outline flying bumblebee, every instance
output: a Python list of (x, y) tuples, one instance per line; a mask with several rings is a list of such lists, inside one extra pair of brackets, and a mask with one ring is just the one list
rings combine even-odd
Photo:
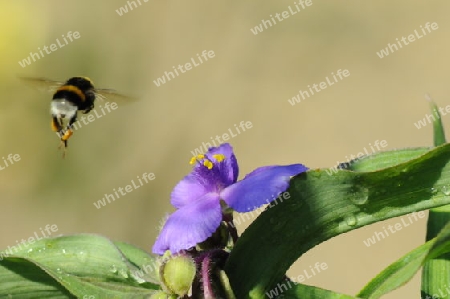
[(92, 80), (86, 77), (73, 77), (64, 82), (55, 81), (44, 78), (21, 77), (22, 80), (43, 90), (55, 93), (50, 104), (51, 122), (51, 126), (52, 130), (58, 133), (61, 143), (59, 148), (63, 148), (63, 156), (64, 158), (68, 140), (73, 134), (73, 130), (72, 126), (77, 120), (78, 110), (85, 114), (89, 113), (94, 107), (94, 103), (96, 99), (105, 100), (105, 99), (117, 101), (131, 101), (135, 99), (121, 94), (111, 89), (98, 89), (94, 87)]

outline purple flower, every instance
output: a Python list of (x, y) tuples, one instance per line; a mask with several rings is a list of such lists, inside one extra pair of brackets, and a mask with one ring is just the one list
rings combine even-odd
[(191, 173), (178, 183), (171, 194), (171, 202), (178, 210), (169, 216), (153, 247), (153, 253), (162, 255), (166, 250), (170, 250), (173, 254), (181, 250), (188, 249), (204, 241), (214, 233), (222, 221), (222, 210), (220, 201), (222, 200), (230, 207), (238, 212), (248, 212), (272, 201), (282, 192), (288, 188), (291, 177), (309, 169), (301, 164), (296, 164), (284, 166), (268, 166), (258, 168), (249, 174), (242, 180), (237, 183), (238, 173), (238, 164), (231, 145), (226, 143), (216, 147), (210, 148), (206, 154), (192, 157), (191, 164), (195, 164)]

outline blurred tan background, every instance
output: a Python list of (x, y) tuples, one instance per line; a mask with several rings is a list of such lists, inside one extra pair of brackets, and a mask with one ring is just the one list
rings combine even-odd
[[(445, 1), (330, 1), (313, 1), (313, 5), (257, 35), (249, 31), (271, 15), (287, 10), (294, 1), (232, 1), (213, 3), (209, 1), (148, 1), (121, 16), (115, 11), (128, 4), (123, 0), (95, 2), (87, 1), (2, 1), (0, 12), (2, 23), (0, 27), (0, 90), (2, 95), (0, 110), (0, 157), (19, 153), (21, 160), (1, 171), (0, 248), (15, 245), (17, 240), (29, 237), (47, 224), (57, 224), (59, 233), (67, 234), (85, 232), (98, 233), (115, 240), (124, 240), (150, 251), (161, 218), (173, 209), (168, 201), (174, 185), (190, 171), (190, 152), (214, 136), (225, 133), (241, 121), (251, 121), (254, 127), (231, 140), (240, 165), (241, 177), (258, 166), (301, 162), (312, 168), (331, 167), (377, 140), (386, 140), (390, 149), (412, 146), (428, 146), (432, 144), (432, 126), (417, 129), (413, 124), (430, 112), (423, 96), (428, 91), (442, 108), (450, 103), (449, 70), (450, 36), (449, 3)], [(426, 222), (425, 218), (368, 248), (363, 242), (389, 223), (397, 223), (398, 219), (367, 227), (321, 244), (302, 257), (288, 273), (295, 277), (317, 262), (326, 262), (329, 268), (305, 283), (353, 295), (384, 267), (423, 242)], [(17, 79), (17, 75), (41, 76), (61, 81), (79, 75), (90, 77), (98, 87), (113, 88), (141, 98), (138, 102), (124, 106), (78, 130), (70, 140), (68, 156), (64, 161), (57, 149), (59, 140), (50, 129), (49, 104), (52, 94), (43, 94), (29, 88)], [(337, 69), (349, 69), (350, 76), (293, 107), (286, 101), (311, 84), (319, 83)], [(397, 38), (411, 34), (427, 22), (438, 22), (439, 29), (382, 59), (375, 54)], [(92, 204), (114, 189), (123, 187), (145, 172), (154, 172), (155, 180), (100, 209)], [(178, 64), (184, 64), (204, 50), (214, 50), (215, 57), (159, 87), (152, 82)], [(49, 46), (69, 31), (78, 31), (81, 37), (23, 68), (17, 63), (44, 46)], [(419, 298), (420, 280), (419, 274), (413, 281), (384, 298)], [(445, 128), (450, 129), (450, 115), (444, 118)]]

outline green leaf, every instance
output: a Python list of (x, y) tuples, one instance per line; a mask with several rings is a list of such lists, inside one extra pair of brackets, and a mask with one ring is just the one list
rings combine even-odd
[(445, 134), (439, 109), (439, 108), (431, 98), (429, 95), (426, 95), (426, 98), (429, 102), (433, 117), (433, 124), (434, 140), (434, 144), (435, 146), (439, 146), (445, 144), (446, 142)]
[(114, 243), (127, 259), (131, 263), (138, 268), (132, 272), (132, 276), (139, 281), (142, 279), (155, 285), (160, 284), (159, 273), (159, 265), (155, 258), (151, 256), (146, 252), (134, 246), (124, 242), (114, 242)]
[[(422, 273), (422, 292), (429, 294), (435, 294), (440, 292), (445, 285), (446, 288), (450, 280), (450, 254), (446, 254), (438, 259), (430, 260), (424, 265)], [(430, 210), (427, 225), (427, 231), (426, 240), (432, 240), (439, 232), (450, 220), (450, 206), (444, 206)], [(440, 113), (437, 106), (427, 94), (427, 99), (429, 102), (433, 117), (434, 145), (439, 146), (446, 143), (445, 134)], [(445, 188), (444, 192), (448, 192), (450, 195), (450, 189)], [(450, 298), (450, 292), (446, 296), (440, 298)]]
[(358, 159), (352, 160), (349, 164), (345, 169), (360, 172), (360, 171), (365, 172), (374, 171), (399, 164), (410, 160), (418, 157), (424, 154), (432, 148), (408, 148), (392, 151), (380, 152), (374, 155), (365, 156)]
[[(289, 189), (290, 199), (273, 201), (269, 209), (260, 215), (243, 234), (232, 251), (226, 264), (225, 269), (237, 298), (264, 298), (266, 292), (280, 281), (289, 267), (303, 254), (318, 244), (331, 238), (369, 224), (414, 212), (450, 204), (450, 196), (440, 190), (445, 186), (450, 186), (450, 145), (446, 144), (420, 155), (420, 150), (415, 154), (416, 158), (405, 162), (406, 158), (402, 158), (402, 151), (407, 156), (412, 155), (410, 150), (391, 152), (391, 155), (383, 153), (384, 165), (394, 165), (386, 168), (375, 168), (371, 163), (360, 165), (358, 171), (341, 170), (332, 175), (327, 175), (327, 170), (311, 170), (292, 179)], [(355, 162), (355, 168), (363, 160)]]
[[(323, 289), (317, 287), (300, 284), (295, 284), (291, 282), (284, 281), (284, 282), (277, 284), (273, 289), (269, 291), (266, 298), (300, 299), (306, 298), (325, 299), (357, 299), (360, 297), (356, 297), (335, 292)], [(280, 295), (281, 297), (276, 297)]]
[(51, 277), (43, 270), (34, 264), (23, 259), (15, 259), (9, 258), (0, 262), (0, 298), (17, 298), (28, 299), (36, 298), (36, 293), (42, 298), (50, 298), (54, 299), (65, 298), (76, 298), (55, 280)]
[[(385, 269), (378, 275), (365, 287), (361, 290), (358, 296), (362, 298), (374, 299), (379, 298), (383, 295), (403, 285), (411, 279), (425, 262), (441, 256), (446, 253), (450, 252), (450, 223), (448, 223), (436, 238), (426, 243), (415, 249)], [(433, 294), (443, 295), (437, 292), (429, 293), (431, 298)], [(445, 288), (440, 288), (442, 292)], [(446, 297), (438, 297), (442, 299)]]
[(138, 249), (134, 249), (129, 245), (119, 244), (120, 248), (124, 249), (125, 255), (108, 239), (97, 235), (81, 234), (83, 235), (65, 236), (54, 238), (42, 238), (33, 244), (25, 243), (2, 253), (4, 258), (0, 263), (0, 298), (7, 295), (16, 298), (36, 298), (37, 293), (39, 298), (145, 298), (155, 292), (159, 287), (150, 283), (140, 284), (140, 280), (135, 278), (134, 273), (138, 268), (128, 261), (143, 261), (143, 253)]

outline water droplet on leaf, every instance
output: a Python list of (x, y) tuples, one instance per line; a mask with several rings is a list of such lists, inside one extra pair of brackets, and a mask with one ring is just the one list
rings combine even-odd
[(109, 270), (111, 271), (109, 272), (115, 273), (119, 272), (118, 271), (116, 266), (114, 265), (112, 265)]
[(357, 220), (355, 216), (351, 214), (352, 215), (349, 215), (345, 217), (345, 221), (347, 224), (347, 225), (351, 226), (355, 226), (357, 224)]
[(442, 193), (447, 196), (449, 196), (450, 194), (450, 188), (446, 186), (443, 186), (441, 189)]
[(367, 187), (360, 186), (356, 186), (356, 185), (352, 187), (349, 194), (349, 197), (352, 202), (357, 205), (362, 205), (366, 203), (369, 197), (369, 191)]
[(79, 254), (76, 254), (77, 259), (81, 262), (85, 262), (86, 260), (88, 255), (85, 253), (87, 252), (81, 251), (79, 252), (77, 253)]

